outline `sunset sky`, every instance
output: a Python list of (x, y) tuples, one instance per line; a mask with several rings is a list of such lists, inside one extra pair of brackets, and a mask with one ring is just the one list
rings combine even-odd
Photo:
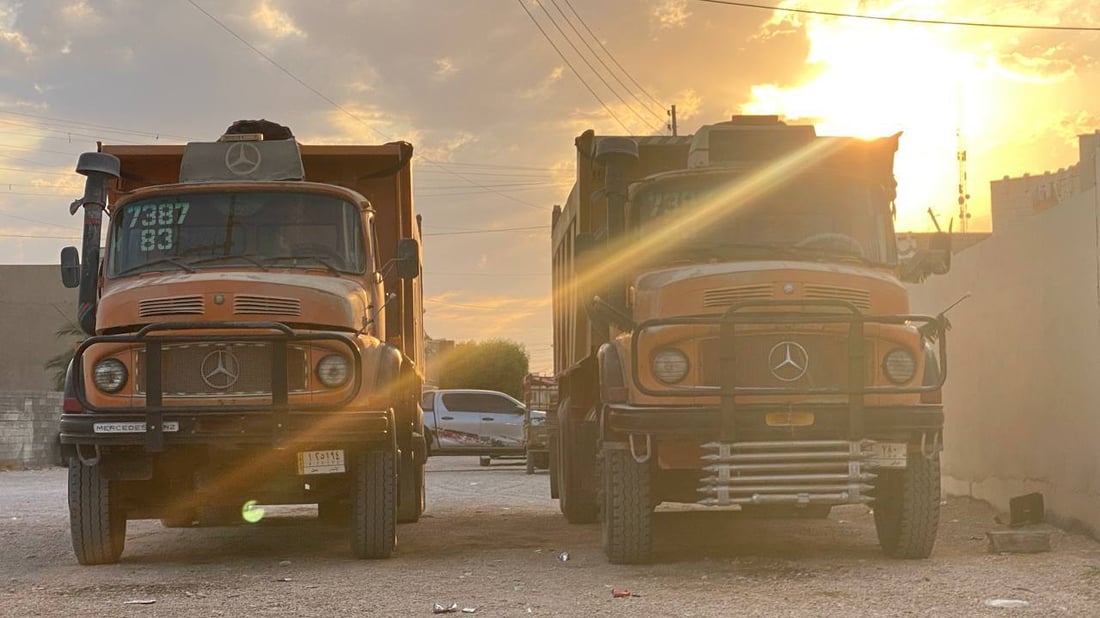
[[(819, 134), (877, 136), (903, 131), (896, 167), (900, 229), (926, 229), (930, 206), (944, 222), (956, 213), (958, 130), (969, 154), (972, 231), (989, 229), (989, 180), (1067, 167), (1077, 161), (1076, 135), (1100, 129), (1100, 33), (916, 24), (807, 15), (686, 0), (386, 0), (319, 2), (304, 0), (0, 0), (0, 264), (55, 264), (61, 246), (78, 243), (81, 222), (68, 214), (67, 204), (81, 193), (82, 178), (71, 172), (78, 153), (105, 143), (174, 143), (215, 138), (235, 119), (264, 117), (290, 126), (303, 143), (377, 143), (403, 138), (416, 146), (416, 204), (425, 221), (426, 324), (430, 337), (462, 340), (504, 337), (525, 344), (535, 370), (551, 369), (549, 226), (552, 205), (563, 202), (572, 180), (575, 136), (590, 127), (603, 134), (663, 134), (666, 106), (676, 104), (681, 135), (736, 113), (772, 113), (817, 125)], [(779, 5), (890, 17), (1057, 26), (1100, 27), (1100, 4), (1083, 0), (928, 0), (894, 1), (820, 0)], [(531, 20), (526, 8), (584, 79), (578, 79)], [(228, 31), (232, 31), (283, 67), (274, 66)]]

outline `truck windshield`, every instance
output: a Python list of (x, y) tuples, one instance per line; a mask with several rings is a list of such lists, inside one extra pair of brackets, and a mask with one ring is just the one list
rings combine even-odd
[(131, 202), (112, 214), (108, 273), (118, 275), (156, 270), (192, 270), (242, 265), (264, 268), (324, 268), (334, 272), (363, 273), (366, 265), (360, 212), (356, 205), (328, 195), (299, 192), (256, 191), (227, 193), (202, 192), (167, 195)]
[(688, 177), (662, 179), (640, 189), (632, 197), (630, 211), (631, 226), (640, 237), (649, 237), (669, 229), (670, 224), (684, 222), (652, 255), (658, 260), (765, 259), (808, 259), (893, 265), (896, 259), (891, 213), (884, 192), (866, 181), (849, 177), (804, 175), (799, 181), (746, 200), (737, 197), (736, 179), (724, 174), (696, 175)]

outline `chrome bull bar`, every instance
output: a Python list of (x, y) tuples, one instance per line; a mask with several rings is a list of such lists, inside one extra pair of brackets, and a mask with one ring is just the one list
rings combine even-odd
[(705, 463), (703, 469), (710, 474), (702, 479), (698, 492), (704, 496), (697, 504), (711, 506), (774, 504), (812, 505), (866, 504), (874, 499), (868, 494), (873, 491), (878, 466), (872, 461), (872, 440), (845, 441), (841, 440), (816, 441), (707, 443), (702, 447), (711, 453), (701, 456)]

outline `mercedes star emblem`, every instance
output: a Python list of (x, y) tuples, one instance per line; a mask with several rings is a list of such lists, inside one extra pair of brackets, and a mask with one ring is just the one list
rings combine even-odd
[(771, 374), (777, 379), (784, 382), (793, 382), (799, 380), (806, 374), (808, 367), (808, 354), (804, 347), (798, 343), (791, 341), (784, 341), (775, 345), (769, 352), (768, 361)]
[(247, 142), (235, 142), (227, 149), (225, 157), (225, 162), (228, 169), (234, 174), (240, 176), (245, 176), (254, 172), (259, 168), (262, 158), (260, 151), (255, 145)]
[(236, 356), (227, 349), (222, 348), (209, 353), (203, 358), (200, 369), (202, 379), (210, 388), (218, 390), (226, 390), (236, 383), (240, 374), (240, 363)]

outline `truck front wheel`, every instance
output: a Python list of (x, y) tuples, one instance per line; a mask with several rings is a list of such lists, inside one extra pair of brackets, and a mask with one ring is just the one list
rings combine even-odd
[(930, 458), (910, 452), (905, 470), (881, 470), (876, 481), (875, 499), (873, 503), (875, 526), (880, 545), (888, 556), (906, 559), (923, 559), (929, 556), (934, 546), (940, 514), (940, 465), (938, 453)]
[(352, 499), (352, 554), (358, 558), (380, 559), (390, 557), (396, 545), (397, 491), (396, 460), (394, 449), (372, 449), (358, 455), (353, 476)]
[(118, 561), (124, 549), (126, 530), (126, 517), (121, 508), (120, 496), (116, 495), (116, 484), (102, 477), (102, 467), (85, 465), (78, 457), (72, 457), (69, 462), (68, 479), (68, 501), (72, 542), (77, 561), (83, 565), (111, 564)]
[(651, 463), (638, 464), (626, 448), (610, 448), (603, 451), (603, 463), (602, 478), (603, 486), (602, 543), (608, 560), (614, 564), (636, 564), (649, 562), (651, 555), (653, 510), (650, 491)]

